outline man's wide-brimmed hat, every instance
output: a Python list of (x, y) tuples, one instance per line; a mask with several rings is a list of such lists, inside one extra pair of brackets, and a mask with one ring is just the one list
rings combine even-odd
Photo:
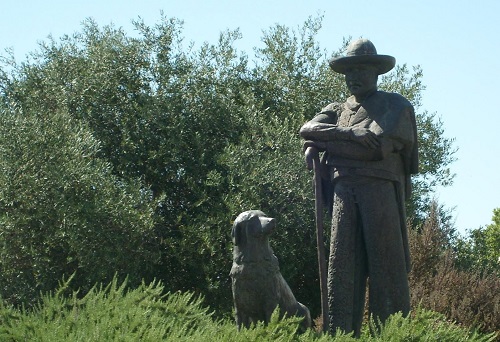
[(332, 58), (329, 62), (330, 68), (336, 72), (344, 74), (348, 68), (354, 65), (373, 65), (377, 70), (379, 75), (390, 71), (395, 65), (395, 58), (388, 55), (378, 55), (374, 45), (369, 39), (360, 39), (350, 43), (347, 48), (345, 56)]

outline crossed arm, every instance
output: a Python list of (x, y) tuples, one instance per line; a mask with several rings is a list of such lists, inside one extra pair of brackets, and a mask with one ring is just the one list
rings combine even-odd
[(303, 125), (300, 131), (301, 136), (306, 140), (304, 144), (304, 149), (306, 156), (306, 160), (309, 166), (312, 150), (309, 148), (314, 148), (320, 151), (325, 151), (334, 156), (350, 159), (366, 161), (372, 161), (381, 160), (395, 149), (392, 140), (376, 134), (360, 123), (351, 127), (340, 127), (335, 124), (321, 121), (329, 118), (320, 114), (319, 116)]
[(340, 127), (333, 124), (320, 122), (312, 120), (302, 126), (300, 133), (305, 140), (310, 140), (321, 143), (322, 142), (327, 143), (337, 141), (348, 141), (357, 143), (366, 148), (373, 149), (378, 149), (381, 145), (381, 138), (367, 128), (357, 125), (350, 127)]

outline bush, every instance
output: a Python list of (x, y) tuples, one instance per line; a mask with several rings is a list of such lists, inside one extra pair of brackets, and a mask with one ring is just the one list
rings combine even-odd
[(110, 164), (97, 156), (100, 146), (85, 126), (75, 121), (64, 111), (41, 114), (37, 112), (1, 110), (0, 115), (0, 236), (0, 282), (1, 296), (12, 304), (32, 306), (41, 291), (45, 292), (56, 288), (58, 279), (78, 271), (73, 284), (85, 292), (99, 281), (109, 282), (116, 272), (122, 279), (130, 273), (132, 283), (137, 284), (142, 280), (137, 275), (149, 268), (157, 256), (148, 246), (154, 241), (153, 230), (154, 224), (152, 203), (137, 182), (124, 182), (112, 174)]
[(213, 323), (207, 308), (202, 306), (202, 299), (188, 293), (164, 294), (164, 287), (156, 281), (148, 285), (144, 284), (133, 290), (126, 291), (127, 282), (119, 284), (116, 277), (106, 286), (95, 286), (81, 299), (76, 291), (67, 296), (63, 294), (68, 291), (69, 282), (65, 282), (54, 294), (43, 296), (41, 303), (32, 311), (16, 310), (3, 305), (0, 320), (0, 340), (5, 341), (97, 341), (161, 341), (170, 338), (182, 338)]
[(279, 319), (276, 311), (267, 327), (260, 323), (250, 329), (243, 329), (238, 333), (235, 323), (228, 320), (214, 320), (208, 308), (204, 306), (202, 298), (189, 293), (165, 293), (161, 283), (153, 281), (150, 285), (143, 284), (132, 290), (127, 290), (126, 282), (119, 284), (116, 278), (106, 286), (95, 286), (81, 299), (73, 292), (67, 296), (69, 281), (64, 282), (54, 294), (44, 295), (39, 305), (32, 311), (18, 310), (0, 303), (0, 340), (5, 341), (66, 341), (146, 341), (218, 341), (316, 341), (320, 342), (335, 341), (446, 341), (452, 342), (465, 341), (493, 341), (493, 335), (482, 335), (459, 327), (446, 321), (442, 315), (418, 308), (410, 317), (404, 318), (399, 314), (393, 315), (378, 332), (372, 334), (368, 325), (364, 326), (361, 338), (357, 339), (339, 332), (335, 337), (315, 333), (312, 329), (303, 334), (297, 334), (300, 318)]
[(447, 238), (440, 226), (440, 221), (436, 211), (432, 211), (430, 216), (419, 229), (411, 229), (410, 234), (411, 253), (413, 260), (413, 269), (410, 275), (410, 283), (412, 307), (416, 307), (420, 305), (424, 308), (442, 313), (447, 319), (468, 327), (476, 327), (483, 331), (500, 333), (500, 279), (498, 275), (481, 272), (481, 269), (476, 270), (462, 271), (455, 263), (455, 256), (447, 244)]

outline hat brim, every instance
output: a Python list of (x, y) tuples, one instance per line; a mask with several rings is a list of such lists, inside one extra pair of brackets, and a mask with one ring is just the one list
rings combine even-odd
[(379, 75), (386, 73), (392, 69), (395, 65), (395, 58), (391, 56), (387, 55), (360, 55), (358, 56), (345, 56), (336, 58), (332, 58), (329, 62), (329, 64), (332, 70), (339, 73), (345, 74), (348, 69), (349, 68), (355, 65), (371, 65), (375, 67)]

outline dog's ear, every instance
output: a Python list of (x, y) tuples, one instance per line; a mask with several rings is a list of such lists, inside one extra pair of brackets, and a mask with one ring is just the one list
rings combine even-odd
[(241, 224), (243, 223), (242, 222), (237, 220), (237, 221), (234, 222), (231, 235), (232, 236), (233, 244), (237, 246), (240, 246), (242, 241), (242, 233), (243, 235)]

